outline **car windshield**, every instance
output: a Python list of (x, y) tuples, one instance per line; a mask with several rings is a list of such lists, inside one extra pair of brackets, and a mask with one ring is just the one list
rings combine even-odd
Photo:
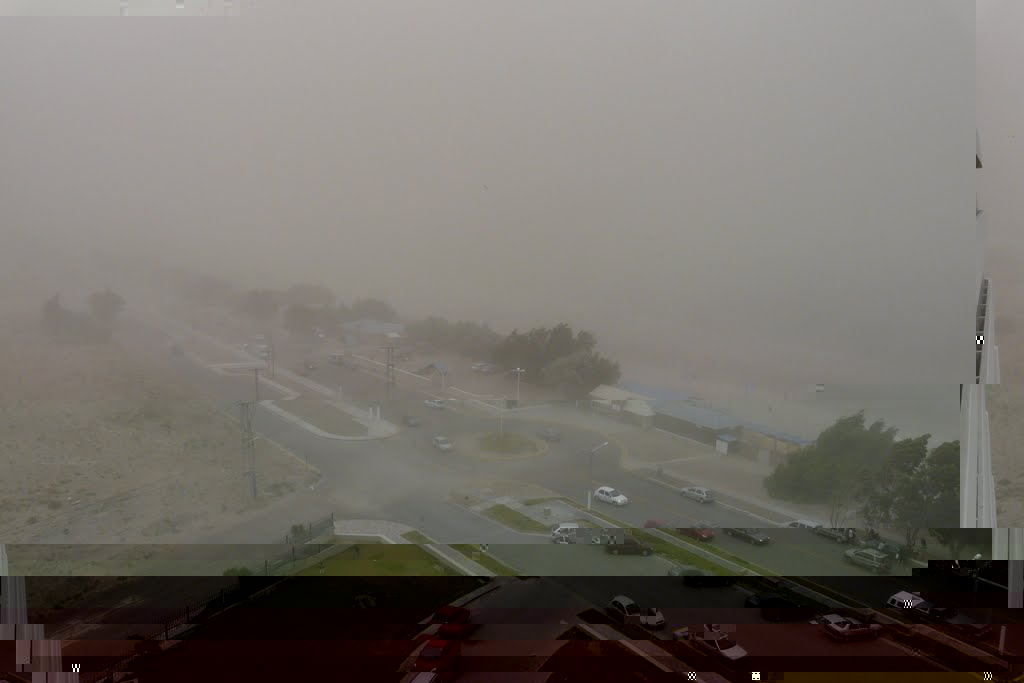
[(440, 648), (428, 646), (421, 652), (421, 657), (425, 659), (440, 659), (443, 653)]
[(606, 494), (612, 497), (616, 497), (620, 495), (620, 494), (617, 490), (613, 489), (606, 489)]
[(626, 614), (632, 615), (636, 615), (640, 613), (638, 606), (632, 603), (626, 603), (624, 607)]
[(733, 641), (727, 638), (722, 638), (715, 641), (717, 646), (719, 650), (728, 650), (734, 648), (737, 644)]

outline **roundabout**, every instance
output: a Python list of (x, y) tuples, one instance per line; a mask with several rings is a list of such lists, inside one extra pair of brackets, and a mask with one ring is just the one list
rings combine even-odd
[(498, 462), (506, 462), (533, 459), (547, 455), (549, 451), (548, 444), (542, 440), (533, 438), (522, 434), (507, 432), (503, 434), (493, 432), (462, 435), (453, 440), (456, 453), (483, 460)]

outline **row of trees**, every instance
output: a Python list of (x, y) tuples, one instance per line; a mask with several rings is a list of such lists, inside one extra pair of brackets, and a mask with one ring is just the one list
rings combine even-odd
[(525, 332), (515, 331), (503, 337), (485, 324), (463, 321), (451, 322), (439, 317), (431, 317), (406, 326), (406, 332), (411, 339), (492, 362), (504, 368), (524, 368), (522, 380), (536, 384), (561, 389), (568, 398), (583, 398), (600, 384), (616, 384), (622, 375), (619, 365), (596, 352), (597, 341), (593, 334), (582, 330), (575, 334), (568, 324), (562, 323), (550, 328), (535, 328)]
[(43, 304), (41, 319), (41, 329), (44, 334), (60, 342), (85, 344), (106, 342), (111, 338), (114, 323), (117, 317), (124, 309), (126, 302), (120, 295), (109, 289), (95, 292), (87, 297), (86, 302), (89, 309), (88, 313), (69, 310), (60, 303), (60, 293), (56, 294)]
[(389, 303), (373, 298), (358, 299), (349, 305), (339, 301), (336, 295), (330, 288), (320, 285), (301, 283), (282, 290), (276, 289), (237, 290), (230, 284), (218, 278), (203, 276), (194, 279), (184, 288), (183, 295), (197, 305), (212, 305), (239, 312), (255, 322), (265, 324), (280, 321), (287, 330), (295, 334), (307, 334), (316, 326), (330, 331), (340, 324), (361, 319), (371, 319), (395, 323), (399, 318), (397, 311)]
[[(596, 352), (597, 341), (592, 333), (585, 331), (574, 332), (568, 324), (563, 323), (551, 328), (535, 328), (526, 332), (514, 331), (506, 336), (497, 333), (485, 324), (463, 321), (452, 322), (439, 317), (429, 317), (406, 326), (407, 335), (414, 341), (425, 342), (439, 348), (486, 360), (506, 368), (521, 367), (526, 370), (521, 380), (545, 386), (560, 388), (569, 398), (583, 398), (599, 384), (617, 384), (621, 375), (619, 365)], [(397, 323), (399, 316), (393, 306), (379, 299), (369, 298), (357, 300), (349, 306), (338, 301), (333, 291), (321, 285), (299, 284), (283, 290), (268, 289), (236, 290), (229, 284), (217, 278), (201, 277), (193, 280), (184, 291), (185, 296), (197, 304), (216, 305), (237, 311), (259, 323), (281, 322), (288, 331), (298, 335), (307, 334), (315, 327), (331, 331), (339, 324), (364, 318)]]
[(829, 504), (831, 512), (830, 527), (842, 527), (851, 513), (856, 514), (872, 527), (899, 529), (908, 545), (915, 544), (923, 528), (942, 529), (959, 527), (959, 441), (945, 442), (929, 452), (927, 446), (930, 435), (896, 440), (897, 429), (888, 427), (880, 419), (867, 427), (863, 411), (843, 418), (822, 433), (814, 444), (792, 455), (787, 462), (777, 467), (765, 480), (765, 487), (770, 496), (795, 502)]

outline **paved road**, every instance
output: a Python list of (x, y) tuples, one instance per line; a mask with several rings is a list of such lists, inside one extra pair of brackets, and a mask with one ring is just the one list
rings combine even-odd
[[(441, 542), (488, 542), (499, 557), (498, 544), (537, 543), (538, 538), (513, 532), (447, 501), (452, 490), (489, 476), (533, 481), (583, 503), (589, 475), (584, 454), (596, 445), (598, 436), (584, 429), (563, 428), (564, 439), (545, 458), (496, 463), (465, 456), (440, 454), (429, 445), (429, 435), (439, 432), (452, 436), (490, 430), (495, 420), (425, 408), (420, 397), (406, 391), (395, 403), (385, 406), (385, 417), (399, 418), (403, 414), (415, 414), (423, 419), (424, 427), (404, 430), (394, 438), (378, 442), (339, 442), (318, 438), (267, 412), (257, 411), (253, 427), (301, 455), (323, 472), (322, 498), (341, 514), (388, 517), (418, 527)], [(785, 575), (822, 574), (822, 581), (867, 601), (883, 599), (896, 590), (918, 589), (916, 579), (887, 577), (885, 590), (852, 580), (850, 574), (866, 574), (840, 560), (843, 547), (801, 531), (771, 530), (774, 542), (767, 547), (750, 547), (727, 537), (714, 541), (738, 555)], [(762, 521), (724, 506), (700, 506), (653, 482), (621, 471), (613, 447), (600, 450), (594, 459), (594, 480), (618, 487), (632, 497), (631, 505), (610, 511), (628, 523), (640, 525), (650, 517), (660, 517), (674, 523), (691, 523), (702, 518), (724, 526), (760, 526)], [(251, 397), (250, 379), (219, 376), (184, 359), (168, 357), (168, 362), (208, 392), (229, 400)], [(540, 569), (565, 562), (573, 547), (558, 547), (546, 543), (527, 552)], [(653, 560), (642, 567), (630, 567), (629, 571), (652, 576), (664, 574), (654, 558), (612, 558), (620, 569), (626, 562)], [(506, 429), (532, 432), (537, 427), (520, 418), (505, 419)], [(166, 349), (167, 337), (150, 331), (148, 342)], [(1013, 636), (1008, 647), (1024, 652), (1024, 639)], [(602, 573), (583, 560), (580, 573)], [(136, 330), (136, 342), (147, 343), (144, 331)], [(352, 373), (337, 367), (327, 372)]]

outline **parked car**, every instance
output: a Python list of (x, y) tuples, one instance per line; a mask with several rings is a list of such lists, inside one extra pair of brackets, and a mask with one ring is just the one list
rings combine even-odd
[(890, 596), (886, 602), (886, 606), (890, 608), (908, 612), (913, 616), (923, 621), (938, 622), (944, 622), (957, 616), (958, 612), (955, 607), (941, 606), (930, 600), (925, 599), (921, 594), (901, 591)]
[(561, 433), (557, 429), (551, 428), (546, 428), (539, 433), (539, 437), (544, 440), (550, 442), (556, 442), (560, 441), (561, 437)]
[(815, 613), (815, 608), (803, 607), (789, 599), (774, 593), (765, 592), (752, 595), (745, 600), (745, 607), (760, 609), (762, 617), (771, 622), (801, 621), (813, 617)]
[(879, 574), (883, 573), (891, 569), (891, 558), (887, 555), (876, 550), (865, 548), (848, 550), (844, 552), (844, 558), (851, 563), (871, 570)]
[(418, 427), (422, 424), (418, 417), (412, 416), (404, 416), (402, 419), (403, 424), (410, 427)]
[(855, 619), (834, 614), (829, 614), (819, 618), (816, 622), (822, 625), (826, 634), (835, 639), (844, 642), (861, 639), (876, 639), (882, 634), (882, 627), (878, 624), (864, 624)]
[(640, 607), (640, 622), (642, 626), (651, 629), (660, 630), (664, 628), (666, 624), (664, 616), (659, 609), (652, 607)]
[(424, 402), (426, 406), (435, 409), (439, 409), (441, 410), (445, 409), (445, 403), (443, 400), (429, 399)]
[(823, 526), (819, 526), (812, 529), (812, 532), (830, 539), (838, 543), (842, 543), (849, 544), (854, 542), (857, 536), (855, 528), (832, 528)]
[(725, 632), (713, 630), (705, 633), (695, 638), (690, 638), (690, 642), (708, 653), (722, 657), (731, 662), (736, 662), (747, 656), (747, 652), (733, 640)]
[(713, 540), (717, 526), (709, 522), (699, 521), (691, 527), (684, 527), (676, 529), (679, 533), (696, 539), (702, 541), (709, 541)]
[(581, 535), (581, 525), (574, 522), (562, 522), (552, 526), (551, 531), (552, 540), (557, 543), (567, 544), (576, 542), (577, 538)]
[(682, 577), (684, 583), (689, 586), (696, 587), (723, 588), (736, 584), (736, 576), (719, 576), (712, 573), (690, 565), (678, 565), (668, 570), (668, 576), (678, 577)]
[(606, 611), (612, 618), (620, 623), (640, 625), (641, 608), (634, 601), (626, 596), (619, 595), (612, 599), (607, 606)]
[(436, 610), (430, 621), (430, 626), (435, 628), (428, 628), (428, 631), (435, 631), (430, 635), (436, 635), (437, 639), (450, 640), (462, 640), (472, 634), (480, 625), (472, 621), (470, 609), (449, 605)]
[(432, 442), (435, 448), (443, 452), (449, 452), (453, 450), (453, 447), (448, 438), (442, 435), (436, 435), (432, 438)]
[(680, 490), (681, 496), (695, 500), (701, 503), (710, 503), (716, 501), (713, 492), (709, 489), (702, 487), (685, 487)]
[(665, 520), (661, 519), (649, 519), (644, 523), (644, 528), (663, 528), (668, 526), (668, 524)]
[(796, 520), (789, 522), (786, 526), (789, 528), (813, 530), (822, 527), (822, 524), (808, 520)]
[(764, 545), (770, 542), (771, 538), (759, 530), (752, 528), (730, 528), (726, 529), (726, 534), (755, 545)]
[(652, 554), (653, 548), (646, 543), (630, 535), (625, 535), (624, 537), (606, 545), (606, 551), (614, 555), (625, 554), (638, 554), (646, 556)]
[(457, 677), (461, 652), (461, 643), (457, 641), (443, 640), (438, 639), (428, 641), (417, 657), (414, 664), (414, 672), (430, 672), (437, 673), (442, 679), (453, 680)]
[(594, 498), (603, 502), (618, 506), (622, 506), (628, 504), (628, 498), (624, 495), (613, 488), (608, 486), (603, 486), (596, 489), (594, 493)]

